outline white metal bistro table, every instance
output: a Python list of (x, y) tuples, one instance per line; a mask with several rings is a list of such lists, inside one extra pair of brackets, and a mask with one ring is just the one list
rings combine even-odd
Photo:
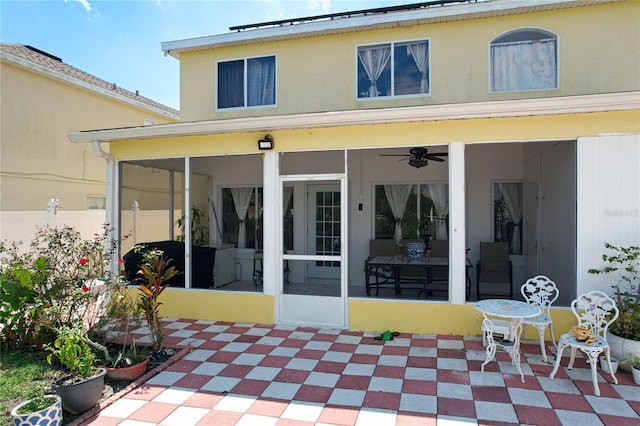
[[(506, 318), (510, 320), (510, 335), (513, 340), (509, 342), (504, 342), (500, 345), (512, 347), (508, 351), (516, 368), (521, 376), (522, 382), (524, 382), (524, 376), (520, 364), (520, 335), (524, 318), (533, 317), (541, 313), (540, 308), (522, 301), (503, 299), (486, 299), (475, 303), (475, 309), (482, 313), (485, 319), (491, 321), (491, 317)], [(482, 366), (482, 368), (494, 358), (497, 346), (493, 338), (493, 328), (491, 326), (486, 333), (491, 333), (486, 351), (488, 356)]]

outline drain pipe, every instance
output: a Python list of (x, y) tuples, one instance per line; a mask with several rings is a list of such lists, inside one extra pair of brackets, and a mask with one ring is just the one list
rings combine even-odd
[[(117, 231), (115, 235), (120, 235), (120, 224), (119, 217), (115, 215), (119, 208), (119, 200), (116, 196), (118, 193), (118, 182), (116, 178), (117, 164), (113, 157), (107, 152), (103, 151), (100, 141), (94, 140), (92, 143), (92, 151), (99, 157), (107, 161), (106, 167), (107, 171), (106, 178), (106, 194), (105, 221), (108, 227)], [(113, 254), (114, 259), (111, 259), (114, 270), (117, 266), (117, 262), (119, 254), (117, 252)], [(114, 236), (111, 238), (117, 238), (119, 241), (119, 237)]]

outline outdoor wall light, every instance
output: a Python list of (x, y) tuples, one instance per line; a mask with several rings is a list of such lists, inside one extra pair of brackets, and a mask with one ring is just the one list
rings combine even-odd
[(266, 134), (263, 139), (259, 139), (258, 142), (258, 148), (261, 150), (269, 150), (273, 149), (274, 144), (272, 135), (268, 134)]

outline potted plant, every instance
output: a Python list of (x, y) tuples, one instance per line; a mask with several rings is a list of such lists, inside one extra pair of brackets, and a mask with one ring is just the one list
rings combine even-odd
[(13, 426), (27, 425), (42, 426), (58, 426), (62, 424), (63, 417), (62, 413), (61, 398), (57, 395), (50, 395), (41, 394), (34, 395), (24, 402), (15, 407), (11, 410), (12, 422)]
[(612, 356), (610, 358), (612, 369), (614, 371), (610, 372), (609, 369), (606, 355), (599, 358), (600, 366), (601, 368), (604, 373), (611, 373), (615, 374), (618, 368), (619, 364), (619, 360), (616, 358)]
[[(105, 315), (92, 331), (95, 341), (102, 337), (104, 350), (101, 351), (107, 371), (107, 377), (116, 380), (133, 380), (143, 375), (146, 371), (149, 358), (146, 354), (138, 351), (134, 340), (129, 341), (129, 331), (133, 323), (138, 324), (140, 311), (136, 300), (128, 289), (127, 282), (121, 275), (116, 281), (112, 289), (111, 300)], [(108, 348), (114, 347), (118, 348), (115, 355), (111, 355)], [(109, 344), (108, 339), (113, 339), (120, 342)]]
[(98, 368), (94, 366), (96, 355), (85, 339), (81, 324), (77, 324), (72, 328), (64, 326), (59, 329), (57, 338), (51, 345), (47, 345), (45, 349), (51, 352), (47, 357), (47, 361), (51, 363), (54, 356), (67, 370), (70, 374), (55, 381), (52, 385), (53, 390), (62, 398), (62, 407), (72, 414), (83, 413), (92, 407), (100, 400), (104, 387), (104, 378), (107, 371), (103, 368)]
[[(200, 222), (204, 219), (204, 213), (197, 207), (193, 206), (191, 210), (191, 230), (192, 244), (195, 246), (202, 246), (208, 244), (209, 234), (208, 226)], [(181, 218), (176, 221), (176, 224), (179, 228), (182, 234), (175, 239), (178, 241), (185, 241), (185, 214)]]
[(627, 359), (629, 362), (634, 382), (635, 383), (640, 385), (640, 357), (639, 357), (632, 353), (629, 353)]
[(613, 296), (619, 310), (619, 315), (617, 319), (609, 328), (607, 335), (607, 340), (610, 346), (611, 356), (620, 359), (620, 368), (628, 372), (630, 371), (629, 354), (640, 357), (640, 246), (619, 247), (605, 242), (605, 247), (609, 252), (602, 255), (605, 267), (589, 269), (590, 274), (614, 274), (618, 276), (617, 282), (612, 285), (614, 292)]
[(169, 280), (175, 276), (178, 272), (175, 266), (171, 266), (172, 259), (166, 258), (161, 250), (149, 250), (144, 253), (138, 280), (140, 292), (138, 300), (138, 307), (144, 315), (149, 328), (152, 347), (155, 352), (159, 352), (162, 348), (162, 344), (164, 337), (163, 329), (159, 312), (159, 308), (161, 304), (158, 299), (161, 294), (169, 285)]

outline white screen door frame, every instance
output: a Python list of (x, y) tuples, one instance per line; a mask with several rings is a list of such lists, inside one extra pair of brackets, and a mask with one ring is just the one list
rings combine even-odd
[[(284, 267), (285, 262), (302, 261), (310, 262), (323, 261), (329, 261), (340, 262), (340, 297), (297, 294), (285, 294), (284, 287), (286, 283), (281, 279), (278, 293), (279, 297), (278, 322), (285, 324), (320, 326), (328, 326), (340, 328), (347, 328), (347, 291), (348, 275), (347, 260), (348, 248), (346, 236), (347, 232), (347, 183), (346, 174), (310, 174), (308, 175), (288, 175), (280, 176), (279, 183), (280, 199), (282, 199), (284, 185), (298, 182), (302, 182), (308, 185), (328, 183), (337, 184), (340, 192), (340, 203), (341, 249), (339, 255), (326, 255), (306, 254), (297, 254), (281, 253), (280, 268)], [(280, 217), (282, 217), (282, 206), (278, 206)], [(307, 244), (304, 251), (308, 251), (309, 245)]]

